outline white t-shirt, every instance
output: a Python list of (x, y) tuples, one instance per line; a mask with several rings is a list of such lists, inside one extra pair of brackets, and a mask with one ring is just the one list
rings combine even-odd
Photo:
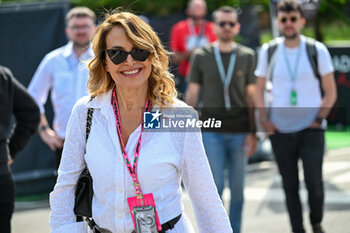
[[(305, 37), (301, 35), (301, 43), (297, 48), (288, 48), (284, 46), (284, 38), (278, 38), (278, 46), (276, 50), (276, 62), (272, 71), (272, 81), (273, 85), (272, 92), (273, 99), (271, 105), (271, 120), (281, 132), (285, 133), (296, 132), (304, 129), (310, 126), (315, 119), (321, 105), (322, 99), (319, 81), (315, 75), (308, 57), (306, 47)], [(323, 76), (334, 71), (332, 63), (331, 57), (325, 45), (319, 42), (316, 42), (318, 69), (321, 76)], [(256, 77), (266, 78), (268, 71), (268, 44), (264, 44), (260, 50), (258, 64), (255, 73)], [(293, 73), (296, 72), (295, 85), (295, 90), (297, 94), (297, 106), (292, 106), (290, 102), (290, 98), (293, 87), (293, 83), (283, 51), (284, 47)], [(298, 69), (294, 71), (295, 65), (297, 58), (299, 46), (301, 46)]]

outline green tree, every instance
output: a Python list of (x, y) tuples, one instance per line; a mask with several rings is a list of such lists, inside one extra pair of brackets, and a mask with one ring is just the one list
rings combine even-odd
[(341, 26), (344, 24), (344, 26), (350, 24), (350, 20), (349, 16), (346, 11), (350, 11), (350, 3), (346, 0), (323, 0), (322, 2), (321, 0), (320, 8), (317, 14), (313, 23), (315, 36), (317, 40), (322, 41), (324, 40), (324, 35), (322, 31), (322, 26), (328, 24), (336, 22), (337, 23)]
[[(107, 11), (120, 7), (123, 9), (130, 10), (138, 14), (154, 15), (159, 16), (165, 16), (177, 12), (183, 12), (187, 6), (188, 0), (113, 0), (71, 0), (72, 6), (86, 6), (95, 11), (97, 15), (101, 15)], [(339, 24), (350, 25), (350, 20), (349, 16), (350, 12), (350, 1), (346, 0), (320, 0), (321, 2), (319, 11), (315, 19), (310, 22), (314, 26), (315, 37), (322, 42), (324, 36), (322, 30), (323, 26), (336, 22)], [(260, 6), (260, 9), (265, 12), (269, 12), (269, 0), (206, 0), (210, 13), (222, 5), (229, 5), (238, 8), (243, 8), (247, 6)], [(38, 0), (0, 0), (0, 2), (38, 2)], [(56, 1), (54, 0), (45, 0), (48, 1)]]

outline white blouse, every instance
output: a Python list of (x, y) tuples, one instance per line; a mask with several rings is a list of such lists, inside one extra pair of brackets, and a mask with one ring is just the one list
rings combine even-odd
[[(75, 187), (79, 176), (83, 169), (87, 166), (92, 176), (94, 193), (92, 205), (93, 218), (99, 226), (110, 230), (114, 233), (131, 233), (134, 229), (126, 198), (135, 196), (135, 190), (130, 176), (124, 163), (117, 134), (116, 125), (111, 99), (112, 90), (98, 96), (89, 103), (90, 97), (84, 97), (77, 102), (74, 108), (68, 124), (66, 138), (61, 162), (58, 172), (58, 179), (54, 189), (50, 196), (51, 213), (50, 218), (51, 233), (77, 233), (90, 232), (85, 222), (75, 222), (75, 216), (73, 212)], [(142, 192), (146, 194), (153, 193), (159, 218), (162, 224), (183, 213), (181, 182), (182, 179), (191, 200), (199, 231), (205, 233), (215, 232), (226, 233), (232, 232), (229, 220), (213, 180), (202, 142), (202, 138), (199, 132), (148, 132), (143, 132), (137, 172)], [(184, 213), (180, 219), (169, 233), (194, 233), (193, 227)], [(140, 126), (130, 135), (126, 148), (131, 162), (134, 155), (135, 148), (140, 132)], [(91, 130), (85, 151), (85, 132), (87, 108), (95, 108)], [(177, 100), (173, 107), (189, 107), (184, 103)]]

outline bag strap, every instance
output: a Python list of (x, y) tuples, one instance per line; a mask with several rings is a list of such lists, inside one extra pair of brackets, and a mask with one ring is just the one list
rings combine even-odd
[(321, 93), (322, 97), (324, 94), (322, 84), (321, 76), (318, 69), (318, 60), (317, 55), (316, 40), (306, 37), (306, 44), (307, 54), (311, 65), (315, 76), (318, 79)]
[[(265, 92), (268, 93), (268, 96), (267, 96), (269, 99), (266, 104), (267, 109), (269, 109), (272, 107), (272, 99), (273, 80), (273, 71), (277, 61), (277, 54), (278, 46), (280, 42), (276, 39), (271, 41), (268, 44), (268, 64), (266, 77)], [(270, 110), (268, 110), (266, 113), (268, 118), (270, 118)]]
[(268, 64), (270, 64), (272, 57), (276, 50), (278, 45), (278, 43), (276, 39), (273, 40), (268, 43), (269, 48), (268, 46)]
[(89, 134), (91, 130), (92, 121), (94, 110), (94, 108), (88, 108), (87, 116), (86, 121), (86, 135), (85, 140), (86, 144), (89, 136)]
[(273, 73), (274, 67), (276, 63), (277, 54), (277, 50), (279, 43), (276, 38), (268, 43), (268, 70), (266, 80), (269, 81), (272, 86)]
[[(87, 143), (88, 139), (91, 129), (92, 121), (94, 110), (94, 108), (88, 108), (86, 119), (86, 123), (85, 138), (85, 143), (86, 143)], [(83, 217), (81, 216), (76, 216), (76, 222), (80, 222), (83, 221)], [(92, 98), (88, 101), (91, 102), (94, 97), (90, 97)], [(88, 172), (90, 171), (86, 168), (84, 169)], [(86, 148), (86, 144), (85, 145), (85, 149)]]
[[(86, 129), (85, 134), (86, 134), (85, 138), (85, 142), (87, 143), (88, 139), (91, 129), (92, 121), (94, 110), (94, 108), (88, 108), (86, 119)], [(91, 97), (89, 101), (89, 103), (95, 98), (93, 97)], [(85, 146), (86, 148), (86, 143)]]
[(159, 231), (159, 233), (166, 233), (167, 230), (173, 229), (175, 225), (179, 220), (180, 219), (182, 214), (181, 214), (176, 217), (163, 224), (162, 225), (162, 231)]
[(307, 54), (313, 70), (316, 77), (319, 79), (321, 78), (321, 76), (318, 70), (318, 64), (317, 55), (316, 42), (314, 39), (306, 37), (306, 44)]

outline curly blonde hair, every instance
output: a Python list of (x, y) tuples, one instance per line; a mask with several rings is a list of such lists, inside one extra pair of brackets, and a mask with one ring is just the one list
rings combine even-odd
[(113, 27), (118, 26), (122, 27), (130, 41), (138, 48), (150, 51), (151, 53), (148, 59), (150, 59), (152, 66), (152, 70), (149, 78), (148, 79), (148, 97), (153, 105), (158, 105), (161, 107), (165, 107), (173, 103), (177, 95), (173, 79), (173, 75), (168, 70), (168, 53), (163, 47), (158, 37), (151, 27), (136, 15), (129, 12), (116, 12), (118, 13), (108, 14), (103, 22), (98, 27), (93, 40), (93, 49), (95, 56), (88, 66), (90, 73), (88, 84), (88, 88), (90, 95), (94, 97), (113, 88), (115, 84), (105, 68), (106, 50), (106, 37)]

